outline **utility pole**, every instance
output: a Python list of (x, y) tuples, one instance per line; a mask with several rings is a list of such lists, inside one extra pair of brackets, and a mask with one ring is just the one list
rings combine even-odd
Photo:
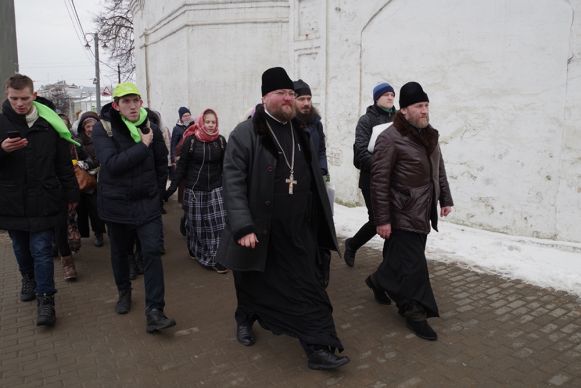
[(96, 102), (96, 106), (97, 112), (101, 112), (101, 102), (100, 79), (99, 56), (99, 51), (98, 34), (96, 31), (94, 34), (95, 57), (95, 72)]
[(121, 74), (120, 65), (119, 63), (117, 67), (118, 73), (118, 83), (121, 83)]

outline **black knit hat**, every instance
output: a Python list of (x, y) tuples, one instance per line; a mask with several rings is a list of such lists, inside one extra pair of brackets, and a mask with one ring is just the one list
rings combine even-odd
[(266, 70), (262, 75), (262, 86), (261, 88), (263, 96), (273, 91), (281, 89), (287, 89), (294, 90), (293, 82), (289, 77), (286, 71), (281, 67), (274, 67)]
[(428, 96), (424, 91), (419, 83), (415, 82), (409, 82), (401, 87), (399, 95), (399, 104), (401, 109), (419, 102), (429, 102)]
[(189, 113), (191, 114), (190, 110), (186, 107), (180, 107), (178, 110), (179, 117), (180, 121), (182, 117), (185, 113)]
[(310, 88), (308, 84), (301, 79), (299, 79), (293, 83), (294, 86), (294, 90), (296, 94), (296, 97), (304, 96), (305, 95), (312, 96), (312, 93)]

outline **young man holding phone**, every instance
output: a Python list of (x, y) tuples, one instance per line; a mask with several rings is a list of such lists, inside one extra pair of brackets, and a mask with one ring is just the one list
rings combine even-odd
[(164, 278), (161, 258), (162, 246), (161, 193), (165, 191), (165, 183), (167, 179), (167, 151), (161, 130), (147, 119), (148, 113), (142, 106), (141, 94), (133, 83), (125, 82), (117, 85), (113, 92), (114, 101), (104, 106), (101, 111), (102, 120), (94, 126), (92, 138), (100, 168), (98, 187), (98, 208), (101, 219), (107, 223), (110, 238), (112, 268), (119, 296), (115, 309), (117, 314), (127, 314), (131, 308), (131, 283), (129, 275), (129, 256), (132, 252), (134, 237), (139, 240), (144, 263), (146, 329), (149, 334), (174, 326), (176, 321), (166, 317), (164, 313)]
[(37, 326), (54, 326), (56, 319), (54, 301), (55, 287), (52, 248), (54, 229), (63, 206), (67, 202), (69, 207), (74, 207), (78, 201), (79, 193), (71, 161), (68, 142), (75, 143), (61, 118), (48, 106), (37, 102), (32, 80), (27, 76), (16, 74), (7, 79), (5, 86), (6, 99), (2, 105), (2, 112), (0, 116), (0, 228), (8, 231), (11, 238), (14, 252), (22, 278), (21, 301), (29, 301), (37, 299)]

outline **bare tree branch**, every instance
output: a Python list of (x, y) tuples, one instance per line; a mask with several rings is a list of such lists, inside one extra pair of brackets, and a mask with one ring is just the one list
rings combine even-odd
[(106, 0), (103, 11), (94, 19), (98, 27), (98, 35), (101, 44), (107, 46), (106, 50), (108, 54), (111, 63), (109, 65), (113, 68), (120, 64), (122, 81), (133, 79), (135, 72), (135, 65), (133, 16), (130, 5), (130, 0)]

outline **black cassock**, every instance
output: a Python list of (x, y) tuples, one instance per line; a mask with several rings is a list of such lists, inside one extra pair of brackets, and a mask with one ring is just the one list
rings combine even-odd
[[(297, 183), (293, 188), (293, 194), (289, 194), (289, 185), (285, 180), (289, 178), (290, 170), (280, 149), (275, 173), (274, 195), (268, 255), (264, 272), (252, 271), (234, 272), (238, 302), (236, 318), (238, 323), (258, 321), (262, 327), (276, 334), (284, 334), (296, 337), (304, 344), (326, 345), (343, 351), (343, 346), (337, 337), (332, 314), (332, 306), (325, 290), (317, 279), (316, 271), (317, 247), (316, 237), (317, 209), (319, 205), (311, 192), (312, 176), (304, 152), (307, 145), (299, 143), (299, 137), (295, 131), (295, 148), (294, 179)], [(292, 141), (289, 123), (283, 125), (269, 118), (267, 119), (286, 154), (290, 165), (292, 157)]]

